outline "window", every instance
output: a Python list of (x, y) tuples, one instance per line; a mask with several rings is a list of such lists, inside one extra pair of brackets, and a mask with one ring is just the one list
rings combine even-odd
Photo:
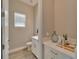
[(26, 15), (25, 14), (17, 13), (15, 11), (14, 16), (14, 26), (17, 27), (25, 27), (25, 25)]

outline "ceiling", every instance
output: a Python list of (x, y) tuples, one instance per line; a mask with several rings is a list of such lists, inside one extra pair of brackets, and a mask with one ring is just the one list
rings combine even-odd
[(36, 5), (38, 0), (20, 0), (23, 2), (29, 5), (34, 6)]

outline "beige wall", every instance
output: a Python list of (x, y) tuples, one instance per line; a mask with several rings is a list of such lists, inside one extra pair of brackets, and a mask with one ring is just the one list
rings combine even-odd
[(46, 36), (47, 31), (48, 32), (52, 32), (54, 29), (54, 0), (43, 0), (43, 31)]
[[(9, 16), (10, 14), (9, 19), (9, 23), (10, 27), (9, 32), (10, 30), (9, 34), (10, 44), (9, 42), (10, 46), (10, 50), (13, 49), (14, 49), (25, 46), (27, 41), (30, 41), (31, 39), (31, 38), (33, 31), (33, 7), (30, 6), (21, 2), (18, 0), (9, 0), (10, 5), (8, 6), (10, 7), (9, 12)], [(26, 14), (27, 18), (26, 23), (26, 27), (24, 28), (15, 28), (14, 25), (14, 12), (18, 12)]]
[(54, 18), (55, 22), (55, 29), (58, 33), (62, 35), (62, 34), (67, 33), (69, 37), (76, 38), (77, 34), (76, 36), (77, 32), (77, 24), (76, 26), (77, 22), (76, 23), (77, 19), (77, 15), (76, 11), (77, 13), (76, 8), (77, 10), (76, 6), (77, 8), (76, 4), (76, 0), (55, 0), (55, 5), (54, 9), (55, 13), (54, 12), (55, 16), (55, 20)]
[(55, 13), (54, 11), (55, 17), (54, 21), (55, 19), (55, 30), (60, 34), (66, 33), (67, 29), (67, 4), (66, 0), (62, 0), (58, 1), (60, 0), (55, 0), (55, 8), (54, 6), (55, 10), (54, 8)]
[(69, 37), (76, 38), (77, 34), (76, 35), (77, 31), (77, 24), (76, 26), (77, 22), (77, 15), (76, 11), (77, 13), (76, 8), (77, 10), (76, 6), (77, 2), (76, 4), (76, 0), (68, 0), (70, 1), (64, 0), (43, 0), (43, 32), (45, 36), (47, 32), (51, 32), (55, 30), (61, 35), (65, 33), (67, 33)]

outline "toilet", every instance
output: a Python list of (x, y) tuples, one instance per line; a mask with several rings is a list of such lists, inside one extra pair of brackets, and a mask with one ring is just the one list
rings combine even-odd
[(32, 42), (27, 42), (26, 45), (28, 51), (31, 51)]

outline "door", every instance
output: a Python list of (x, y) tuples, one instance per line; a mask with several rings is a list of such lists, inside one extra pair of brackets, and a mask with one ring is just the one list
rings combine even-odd
[(2, 34), (2, 46), (1, 44), (2, 48), (2, 59), (10, 59), (8, 58), (9, 50), (8, 38), (9, 40), (8, 35), (9, 31), (8, 33), (9, 30), (7, 29), (9, 28), (8, 23), (8, 0), (2, 0), (2, 12), (1, 10), (2, 14), (2, 18), (1, 19), (2, 23), (1, 21), (2, 25), (1, 23), (2, 27), (2, 32), (1, 30)]

